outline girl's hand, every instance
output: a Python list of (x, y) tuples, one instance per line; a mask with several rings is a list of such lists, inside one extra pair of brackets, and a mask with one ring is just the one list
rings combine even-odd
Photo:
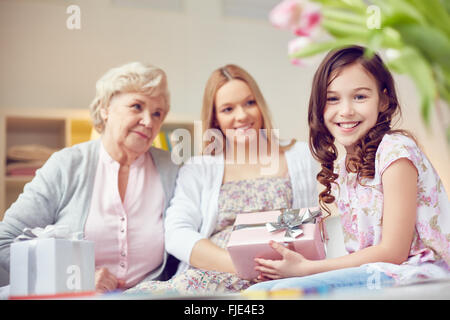
[(300, 254), (274, 241), (270, 241), (269, 245), (282, 256), (282, 260), (274, 260), (258, 258), (254, 258), (258, 265), (254, 268), (261, 273), (258, 278), (260, 281), (277, 279), (290, 277), (303, 276), (311, 274), (312, 261), (305, 258)]
[(114, 275), (110, 273), (108, 269), (104, 267), (101, 268), (96, 270), (95, 273), (95, 287), (97, 292), (101, 292), (102, 293), (115, 290), (116, 289), (124, 286), (125, 285), (125, 281), (117, 279)]

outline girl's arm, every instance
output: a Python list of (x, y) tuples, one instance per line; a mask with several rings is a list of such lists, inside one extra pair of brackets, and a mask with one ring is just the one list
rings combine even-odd
[(305, 259), (302, 255), (273, 242), (271, 246), (283, 256), (283, 260), (275, 260), (255, 259), (260, 265), (256, 267), (265, 278), (276, 279), (287, 277), (302, 276), (344, 268), (356, 267), (366, 263), (377, 262), (385, 262), (399, 264), (407, 260), (413, 238), (417, 207), (417, 182), (418, 174), (414, 165), (407, 158), (402, 158), (392, 163), (384, 172), (382, 176), (382, 182), (384, 201), (383, 205), (382, 238), (380, 243), (345, 256), (330, 259), (313, 261)]

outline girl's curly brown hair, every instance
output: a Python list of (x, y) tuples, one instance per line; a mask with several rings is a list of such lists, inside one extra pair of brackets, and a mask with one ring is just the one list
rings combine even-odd
[(361, 64), (376, 80), (381, 103), (385, 106), (380, 112), (376, 123), (355, 146), (356, 153), (346, 160), (346, 170), (357, 173), (358, 181), (361, 185), (361, 179), (366, 178), (373, 179), (375, 171), (375, 156), (379, 144), (386, 133), (401, 133), (413, 138), (411, 134), (403, 130), (392, 130), (391, 123), (394, 116), (401, 113), (397, 97), (393, 78), (378, 55), (374, 53), (369, 59), (365, 54), (366, 48), (359, 46), (351, 46), (339, 50), (331, 51), (324, 59), (314, 75), (308, 113), (309, 133), (309, 145), (313, 156), (321, 165), (321, 169), (316, 178), (325, 188), (319, 195), (319, 203), (326, 212), (330, 213), (325, 204), (333, 203), (335, 199), (331, 192), (331, 183), (335, 183), (338, 176), (334, 171), (334, 162), (338, 156), (337, 148), (334, 144), (334, 138), (324, 124), (323, 114), (327, 101), (327, 89), (329, 85), (344, 67), (357, 63)]

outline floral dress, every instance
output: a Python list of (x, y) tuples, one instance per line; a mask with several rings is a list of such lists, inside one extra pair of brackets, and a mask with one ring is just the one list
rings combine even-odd
[(339, 176), (337, 180), (339, 187), (333, 185), (333, 193), (336, 197), (342, 225), (346, 250), (351, 253), (380, 243), (382, 234), (383, 200), (382, 174), (393, 162), (401, 158), (408, 158), (418, 171), (417, 215), (412, 243), (407, 261), (399, 265), (387, 263), (372, 263), (366, 264), (393, 277), (397, 284), (406, 284), (425, 279), (445, 278), (450, 276), (450, 206), (448, 197), (439, 177), (429, 161), (413, 140), (401, 134), (384, 135), (377, 150), (375, 161), (375, 175), (373, 179), (362, 179), (362, 185), (357, 182), (356, 174), (347, 172), (345, 165), (345, 158), (341, 160), (335, 171)]
[[(256, 178), (255, 179), (226, 182), (221, 187), (218, 206), (219, 210), (217, 224), (209, 240), (224, 249), (228, 242), (236, 216), (236, 214), (255, 211), (266, 211), (292, 207), (293, 197), (291, 183), (289, 178), (280, 177)], [(239, 278), (233, 274), (223, 272), (203, 270), (192, 267), (167, 281), (144, 281), (124, 293), (142, 293), (188, 295), (205, 295), (234, 293), (245, 289), (254, 283)]]

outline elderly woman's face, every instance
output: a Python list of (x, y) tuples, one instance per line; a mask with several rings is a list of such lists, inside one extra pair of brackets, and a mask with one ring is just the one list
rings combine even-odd
[(137, 153), (144, 153), (149, 149), (154, 139), (157, 135), (168, 111), (166, 103), (163, 96), (152, 97), (137, 93), (120, 93), (112, 98), (109, 107), (100, 111), (105, 122), (104, 135), (109, 135), (110, 140), (129, 151)]

